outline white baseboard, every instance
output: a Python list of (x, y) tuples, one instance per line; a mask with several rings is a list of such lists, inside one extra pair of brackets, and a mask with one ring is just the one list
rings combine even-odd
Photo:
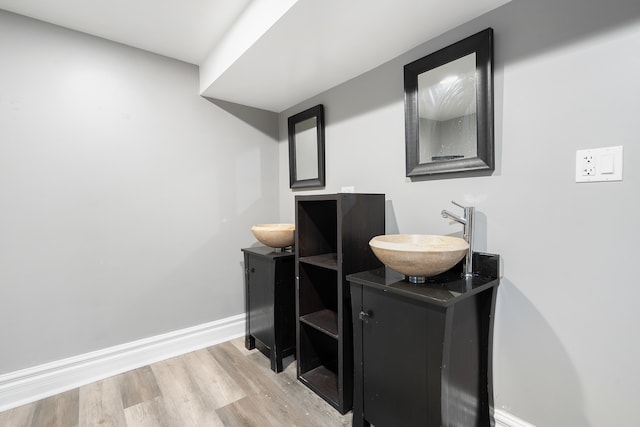
[(204, 348), (242, 336), (245, 332), (245, 315), (241, 314), (212, 322), (139, 340), (132, 342), (76, 356), (6, 374), (0, 376), (0, 412), (47, 397), (162, 360)]
[(534, 427), (536, 426), (523, 420), (522, 420), (508, 412), (499, 409), (495, 409), (494, 411), (495, 427)]

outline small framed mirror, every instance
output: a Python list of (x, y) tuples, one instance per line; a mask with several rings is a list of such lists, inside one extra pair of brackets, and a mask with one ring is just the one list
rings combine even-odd
[(493, 30), (489, 28), (483, 31), (406, 65), (404, 69), (405, 101), (406, 175), (410, 177), (416, 176), (481, 170), (494, 171), (493, 100)]
[(324, 106), (320, 104), (288, 118), (289, 165), (290, 177), (290, 188), (321, 187), (325, 186), (325, 159), (324, 136)]

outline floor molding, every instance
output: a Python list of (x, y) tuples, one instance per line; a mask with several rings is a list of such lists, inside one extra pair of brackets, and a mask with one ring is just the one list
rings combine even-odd
[(523, 420), (515, 416), (508, 412), (499, 409), (495, 409), (494, 411), (495, 427), (534, 427), (536, 426)]
[(245, 332), (245, 314), (240, 314), (219, 320), (147, 338), (100, 350), (5, 374), (0, 376), (0, 412), (29, 403), (93, 382), (162, 360), (207, 347), (242, 336)]

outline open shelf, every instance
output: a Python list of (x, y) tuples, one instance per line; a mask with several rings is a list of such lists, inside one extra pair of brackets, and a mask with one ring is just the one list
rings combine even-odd
[(303, 359), (298, 361), (299, 374), (298, 377), (302, 382), (338, 409), (340, 403), (338, 365), (338, 340), (322, 331), (315, 326), (304, 322), (301, 317), (300, 328), (300, 349), (305, 356)]
[(324, 309), (319, 311), (305, 315), (300, 317), (300, 321), (336, 339), (339, 339), (338, 328), (338, 316), (336, 312), (328, 309)]
[(298, 240), (296, 243), (296, 249), (300, 258), (333, 253), (337, 253), (337, 201), (335, 200), (327, 200), (299, 201), (297, 205), (297, 221), (296, 228), (298, 236)]
[(298, 316), (304, 316), (325, 309), (330, 310), (334, 312), (338, 312), (338, 294), (337, 283), (338, 279), (336, 270), (326, 269), (313, 264), (299, 263), (298, 276)]
[(333, 270), (337, 270), (337, 253), (329, 253), (327, 254), (323, 254), (312, 256), (300, 257), (298, 262), (301, 262)]
[(309, 387), (335, 407), (338, 407), (338, 377), (336, 373), (324, 365), (322, 365), (301, 375), (300, 374), (300, 379)]

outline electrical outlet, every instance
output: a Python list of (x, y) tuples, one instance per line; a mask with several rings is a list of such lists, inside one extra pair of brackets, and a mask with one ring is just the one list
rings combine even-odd
[(576, 182), (618, 181), (622, 181), (623, 157), (623, 146), (616, 146), (614, 147), (609, 147), (580, 150), (576, 150)]
[(593, 176), (596, 174), (594, 156), (589, 152), (582, 157), (582, 175), (585, 176)]

